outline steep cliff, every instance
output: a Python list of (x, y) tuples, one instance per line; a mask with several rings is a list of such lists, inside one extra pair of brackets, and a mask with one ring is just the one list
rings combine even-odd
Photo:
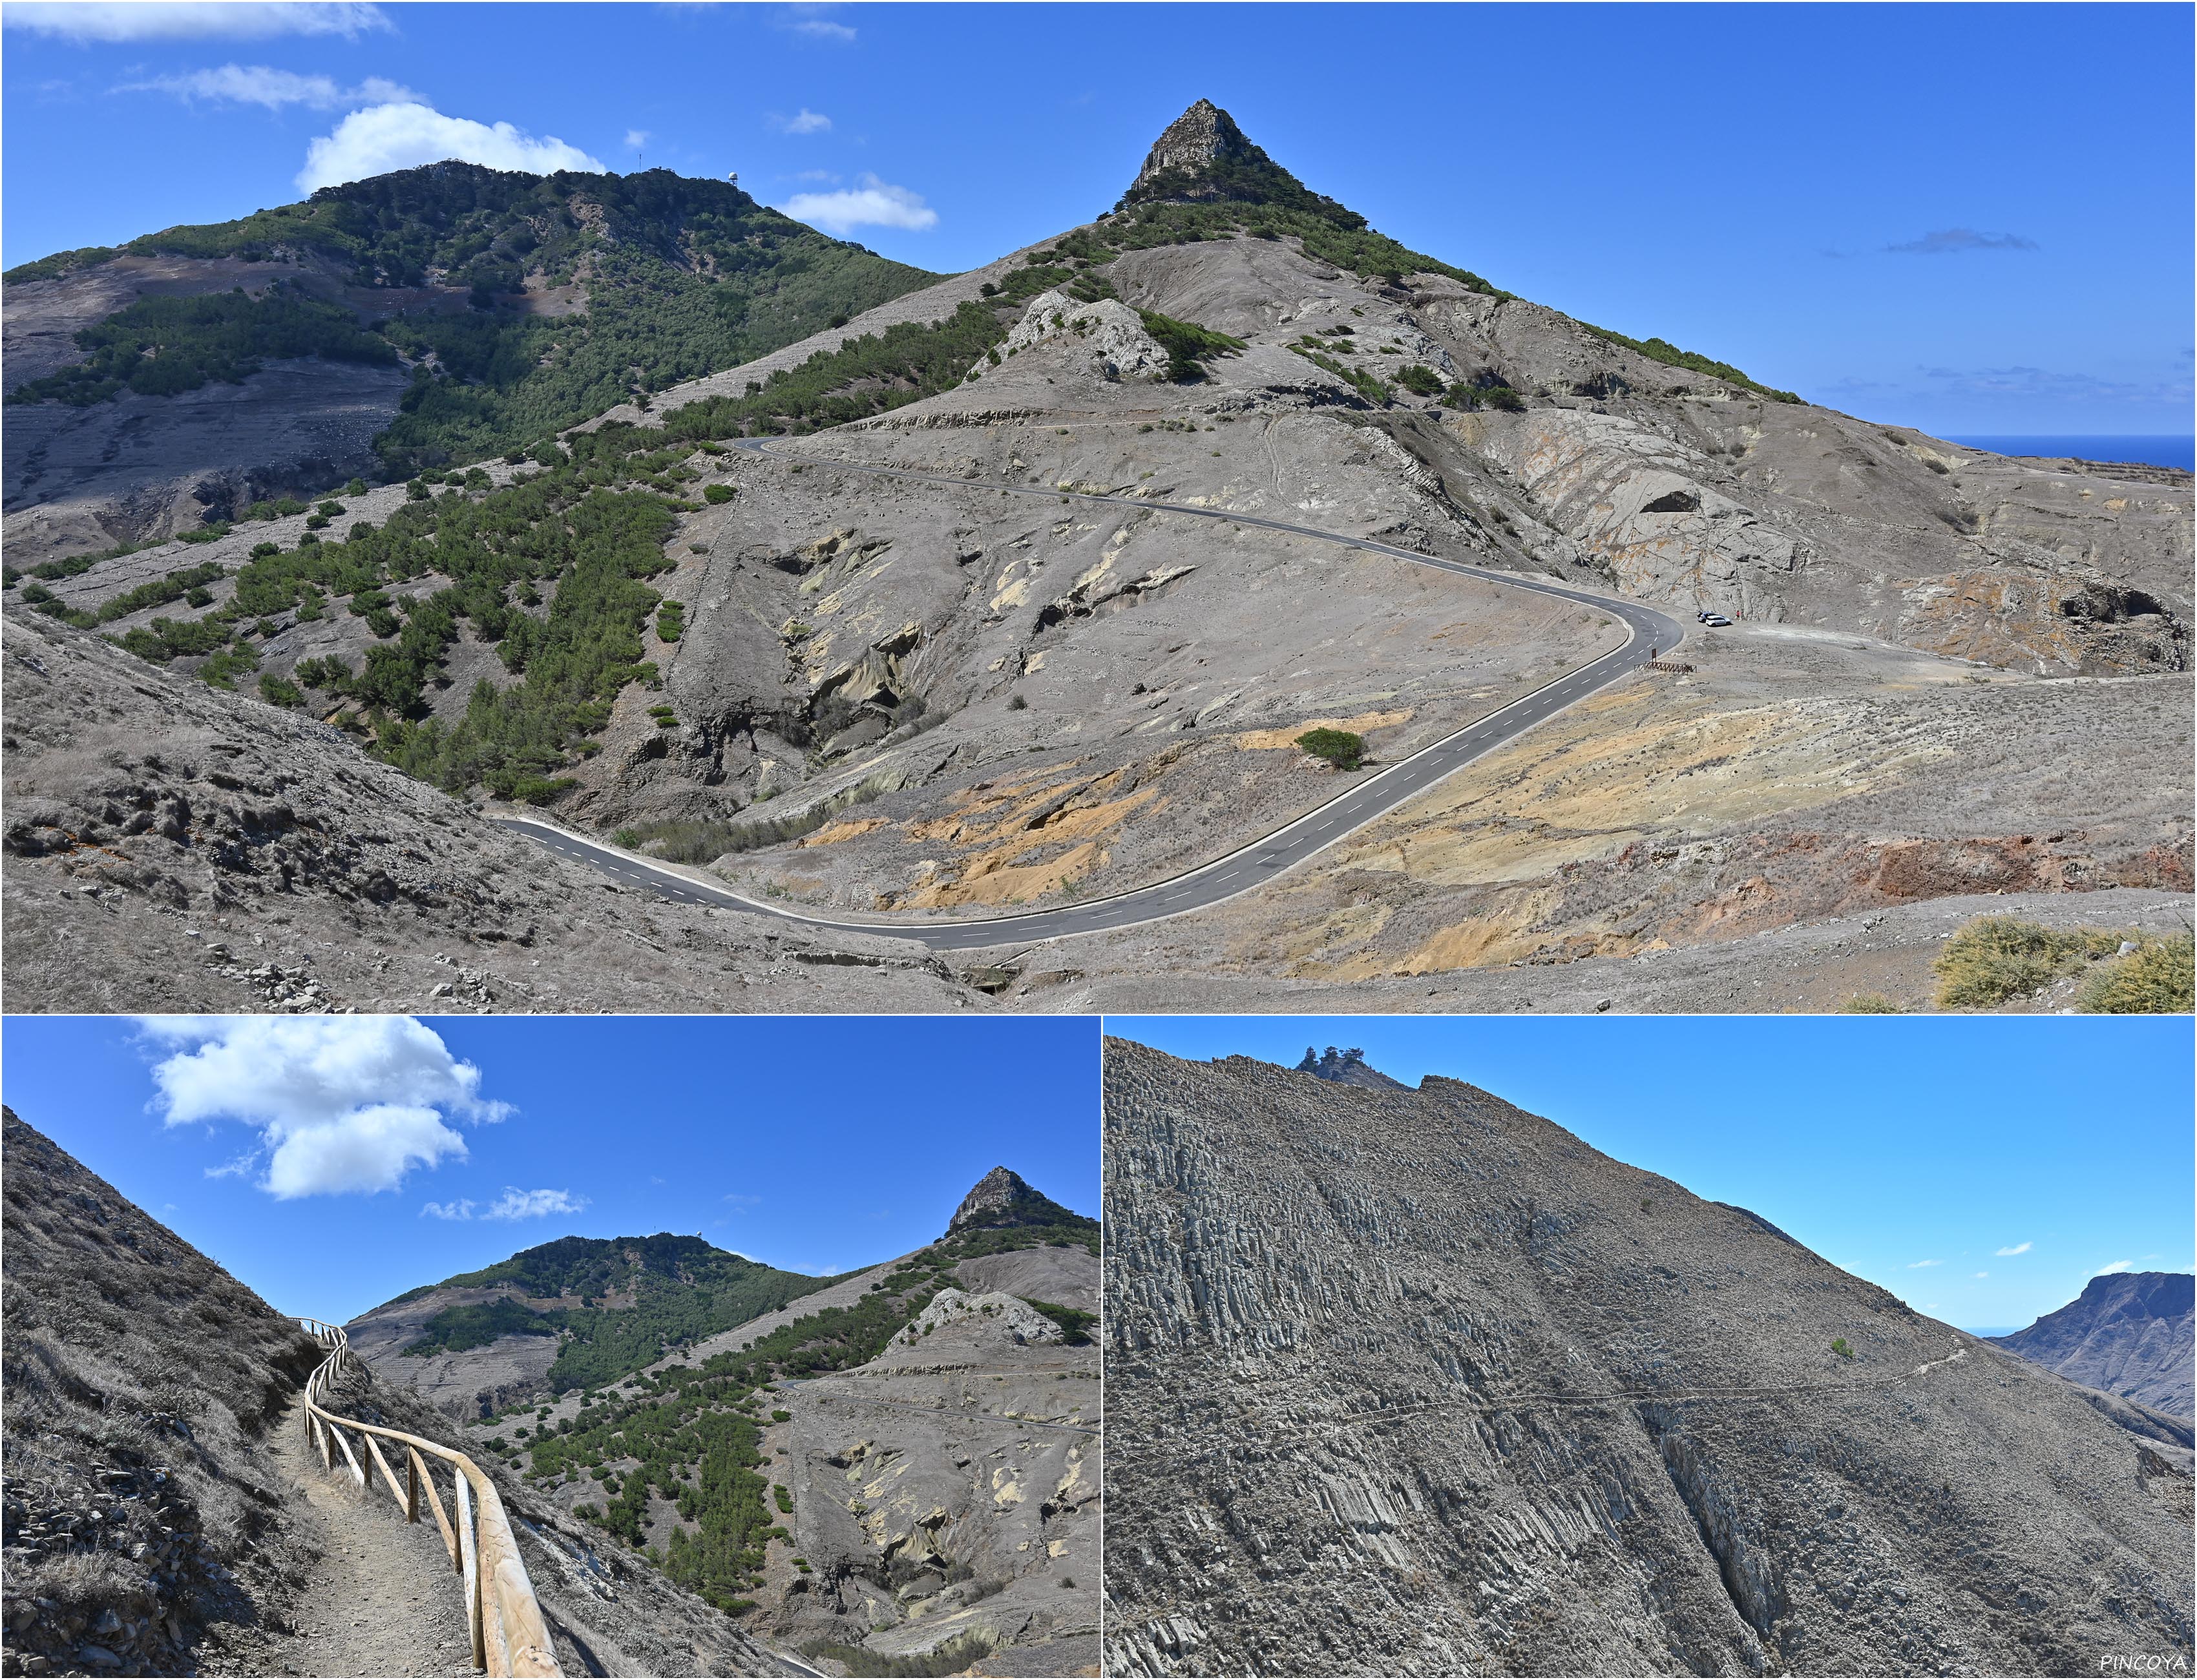
[(2187, 1452), (2109, 1422), (2072, 1385), (1916, 1312), (1743, 1212), (1702, 1201), (1470, 1086), (1431, 1076), (1415, 1092), (1359, 1089), (1243, 1059), (1193, 1064), (1113, 1039), (1105, 1051), (1106, 1335), (1110, 1411), (1124, 1442), (1110, 1466), (1106, 1587), (1110, 1671), (1151, 1674), (2090, 1672), (2109, 1652), (2187, 1662), (2191, 1651), (2191, 1487)]

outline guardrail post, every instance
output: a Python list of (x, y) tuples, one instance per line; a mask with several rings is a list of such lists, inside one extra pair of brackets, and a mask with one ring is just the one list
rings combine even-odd
[(420, 1521), (419, 1501), (419, 1460), (416, 1451), (408, 1449), (405, 1498), (407, 1523), (415, 1524)]
[(476, 1520), (470, 1485), (461, 1469), (455, 1477), (458, 1526), (472, 1666), (477, 1671), (486, 1671), (487, 1666)]

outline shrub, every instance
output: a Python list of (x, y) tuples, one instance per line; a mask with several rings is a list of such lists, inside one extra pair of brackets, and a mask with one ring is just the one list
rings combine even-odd
[(789, 1490), (781, 1485), (774, 1485), (772, 1491), (774, 1502), (780, 1512), (785, 1515), (792, 1515), (794, 1508)]
[(666, 643), (677, 642), (684, 633), (684, 605), (675, 600), (664, 600), (658, 608), (655, 627), (658, 640)]
[(1456, 406), (1469, 410), (1488, 408), (1510, 412), (1522, 412), (1525, 407), (1524, 400), (1515, 389), (1506, 385), (1485, 385), (1469, 383), (1458, 383), (1448, 387), (1447, 399)]
[(1864, 993), (1853, 994), (1845, 1005), (1843, 1012), (1857, 1014), (1898, 1014), (1903, 1012), (1898, 1005), (1881, 994)]
[(295, 682), (270, 673), (261, 675), (258, 683), (260, 697), (270, 704), (290, 709), (302, 708), (304, 698), (303, 693)]
[(791, 1415), (790, 1411), (781, 1409), (774, 1409), (771, 1414), (772, 1421), (775, 1423), (783, 1423), (790, 1421)]
[(1846, 1340), (1841, 1337), (1834, 1340), (1830, 1345), (1833, 1353), (1842, 1358), (1848, 1359), (1854, 1358), (1854, 1353)]
[(1063, 1330), (1064, 1344), (1070, 1346), (1086, 1346), (1090, 1344), (1089, 1330), (1098, 1322), (1099, 1314), (1045, 1301), (1032, 1300), (1028, 1304), (1039, 1312), (1051, 1319)]
[(1444, 381), (1433, 369), (1419, 363), (1400, 368), (1396, 376), (1397, 382), (1408, 391), (1421, 397), (1431, 397), (1441, 395), (1445, 389)]
[(862, 1646), (846, 1645), (826, 1639), (814, 1640), (800, 1648), (806, 1657), (833, 1661), (849, 1675), (864, 1680), (926, 1680), (966, 1672), (975, 1664), (992, 1654), (993, 1642), (984, 1633), (972, 1631), (943, 1643), (928, 1654), (889, 1655)]
[(2115, 953), (2123, 937), (2119, 933), (2097, 929), (2053, 930), (2009, 916), (1982, 917), (1965, 924), (1948, 938), (1932, 966), (1941, 981), (1937, 1000), (1941, 1009), (1988, 1008), (2035, 993), (2056, 978), (2078, 971), (2087, 959)]
[(2086, 979), (2078, 995), (2076, 1006), (2084, 1012), (2125, 1014), (2190, 1013), (2197, 1007), (2197, 972), (2193, 972), (2193, 936), (2188, 933), (2142, 943), (2135, 953), (2101, 965)]
[(1365, 756), (1365, 742), (1362, 737), (1354, 733), (1328, 728), (1316, 728), (1297, 737), (1296, 744), (1310, 754), (1346, 771), (1354, 771), (1359, 768)]
[(722, 484), (711, 484), (704, 487), (704, 495), (705, 501), (712, 505), (722, 505), (733, 500), (736, 493), (735, 487)]
[(398, 360), (394, 347), (382, 336), (362, 330), (349, 309), (303, 297), (279, 286), (256, 299), (240, 290), (190, 297), (148, 296), (74, 335), (85, 359), (8, 393), (9, 403), (55, 400), (75, 406), (90, 406), (130, 391), (149, 397), (177, 396), (215, 380), (237, 384), (259, 369), (261, 357), (315, 356), (374, 365), (392, 365)]
[(1169, 358), (1169, 379), (1177, 383), (1194, 383), (1207, 377), (1203, 362), (1216, 356), (1236, 353), (1245, 348), (1245, 341), (1150, 310), (1139, 309), (1138, 312), (1148, 333), (1166, 350)]

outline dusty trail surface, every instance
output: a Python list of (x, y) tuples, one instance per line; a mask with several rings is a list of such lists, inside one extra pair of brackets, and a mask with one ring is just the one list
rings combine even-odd
[(472, 1676), (461, 1579), (451, 1565), (430, 1515), (411, 1526), (377, 1482), (362, 1495), (345, 1475), (327, 1474), (308, 1445), (294, 1409), (275, 1432), (272, 1457), (290, 1484), (285, 1489), (302, 1553), (315, 1554), (287, 1631), (251, 1629), (206, 1672), (296, 1676)]

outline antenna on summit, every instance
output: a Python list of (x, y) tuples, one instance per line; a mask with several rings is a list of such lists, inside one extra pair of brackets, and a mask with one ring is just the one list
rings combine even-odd
[(737, 188), (739, 180), (739, 175), (737, 171), (728, 172), (727, 179), (731, 185)]

